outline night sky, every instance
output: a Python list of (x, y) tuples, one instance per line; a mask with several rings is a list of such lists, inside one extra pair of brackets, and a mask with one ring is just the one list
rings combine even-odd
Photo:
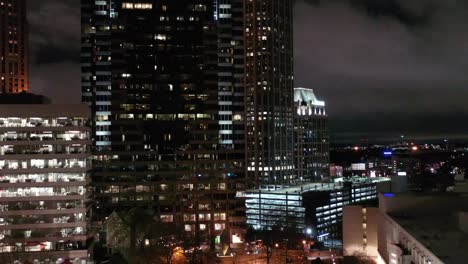
[[(313, 88), (319, 98), (327, 102), (334, 142), (353, 141), (367, 138), (370, 142), (394, 138), (401, 134), (420, 139), (430, 139), (434, 137), (468, 138), (468, 39), (468, 0), (296, 0), (295, 13), (295, 85)], [(80, 101), (80, 70), (79, 66), (80, 28), (79, 0), (28, 0), (32, 63), (31, 67), (32, 81), (32, 92), (48, 95), (57, 103), (76, 103)]]

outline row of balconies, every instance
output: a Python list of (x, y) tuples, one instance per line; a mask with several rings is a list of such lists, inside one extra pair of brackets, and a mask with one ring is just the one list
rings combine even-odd
[(62, 212), (57, 211), (57, 213), (63, 216), (45, 215), (31, 215), (27, 216), (19, 215), (15, 216), (15, 215), (4, 216), (3, 218), (0, 218), (0, 229), (3, 226), (10, 226), (29, 225), (34, 226), (35, 224), (39, 225), (46, 224), (66, 224), (79, 223), (83, 223), (85, 220), (84, 214), (77, 214), (63, 215)]
[(85, 118), (81, 119), (67, 119), (45, 118), (0, 118), (0, 127), (86, 127), (87, 123)]
[[(26, 189), (28, 188), (16, 190), (11, 191), (10, 189), (0, 191), (0, 197), (26, 197), (49, 196), (56, 196), (79, 195), (85, 195), (85, 190), (82, 186), (78, 186), (78, 188), (72, 186), (66, 189), (64, 188), (52, 188), (54, 187), (47, 188), (36, 188)], [(35, 191), (34, 189), (39, 189)], [(60, 191), (57, 189), (62, 189)]]
[[(55, 242), (64, 242), (65, 239), (67, 242), (86, 241), (87, 237), (86, 235), (72, 235), (67, 237), (63, 237), (60, 233), (60, 235), (54, 232), (47, 234), (38, 232), (32, 233), (31, 231), (31, 236), (27, 237), (26, 236), (23, 231), (19, 230), (15, 230), (14, 236), (10, 235), (5, 235), (2, 241), (4, 244), (9, 243), (16, 244), (21, 243), (36, 242), (40, 241)], [(0, 250), (0, 254), (2, 253)]]
[(83, 207), (82, 208), (76, 207), (72, 207), (75, 205), (66, 205), (62, 208), (63, 207), (58, 207), (55, 209), (44, 209), (44, 207), (34, 207), (34, 209), (30, 210), (10, 210), (12, 211), (4, 210), (0, 211), (0, 217), (11, 216), (35, 215), (54, 215), (71, 214), (82, 213), (82, 214), (86, 213), (87, 209)]
[(0, 183), (11, 183), (15, 184), (26, 183), (46, 183), (51, 182), (49, 183), (60, 182), (84, 182), (86, 179), (84, 173), (82, 174), (70, 174), (36, 174), (30, 175), (32, 174), (18, 175), (6, 175), (0, 176)]
[[(44, 257), (48, 259), (52, 258), (61, 259), (87, 259), (88, 254), (88, 250), (82, 248), (78, 249), (75, 248), (55, 250), (42, 250), (22, 252), (23, 251), (16, 251), (2, 250), (0, 247), (0, 256), (3, 254), (11, 254), (12, 252), (20, 258), (28, 259), (33, 258), (44, 258)], [(50, 263), (55, 263), (54, 261)]]
[[(0, 244), (0, 253), (6, 253), (8, 252), (13, 253), (17, 257), (21, 257), (26, 254), (37, 257), (41, 254), (47, 254), (43, 256), (48, 258), (52, 257), (52, 252), (57, 251), (61, 251), (61, 258), (68, 256), (68, 254), (76, 250), (85, 250), (84, 236), (74, 236), (66, 237), (66, 242), (62, 236), (54, 237), (52, 233), (50, 237), (37, 237), (41, 234), (36, 234), (34, 238), (31, 238), (31, 231), (24, 231), (28, 234), (24, 236), (20, 233), (14, 233), (16, 238), (5, 237), (5, 243)], [(62, 263), (61, 261), (57, 260), (57, 263)], [(70, 252), (63, 252), (68, 251)]]
[(85, 147), (82, 147), (78, 148), (73, 148), (61, 150), (54, 149), (56, 150), (44, 149), (31, 149), (19, 150), (9, 149), (5, 150), (3, 154), (6, 155), (29, 155), (42, 154), (40, 155), (47, 154), (69, 154), (67, 155), (74, 154), (78, 154), (87, 153), (88, 149)]
[(14, 188), (41, 187), (74, 187), (85, 186), (90, 182), (88, 181), (77, 181), (73, 179), (74, 180), (66, 181), (62, 181), (52, 182), (46, 181), (40, 182), (36, 181), (16, 182), (11, 182), (8, 180), (4, 180), (0, 181), (0, 188), (11, 189), (9, 188)]
[(90, 168), (89, 164), (84, 165), (77, 162), (72, 162), (74, 163), (60, 163), (52, 165), (42, 164), (44, 165), (30, 165), (26, 164), (21, 166), (19, 164), (9, 163), (5, 164), (5, 162), (3, 166), (0, 165), (0, 170), (1, 170), (6, 174), (13, 173), (17, 171), (19, 173), (28, 173), (27, 170), (32, 170), (55, 169), (59, 169), (76, 168), (85, 169)]
[[(73, 223), (38, 223), (22, 224), (4, 225), (0, 225), (0, 230), (7, 230), (5, 231), (12, 230), (35, 230), (36, 232), (49, 234), (54, 232), (51, 230), (37, 230), (40, 229), (44, 229), (61, 228), (61, 230), (55, 232), (55, 233), (59, 232), (63, 233), (62, 237), (65, 237), (73, 235), (82, 235), (86, 232), (84, 230), (88, 224), (85, 222), (75, 222)], [(39, 233), (38, 237), (43, 237), (46, 235), (40, 235)], [(57, 234), (54, 234), (53, 237), (57, 237)]]
[(0, 166), (0, 169), (2, 173), (7, 174), (13, 174), (44, 173), (81, 173), (86, 172), (90, 170), (90, 166), (89, 165), (81, 167), (82, 166), (72, 166), (74, 167), (66, 166), (55, 167), (27, 168), (21, 168), (15, 169), (5, 168)]
[(54, 214), (58, 209), (59, 213), (64, 213), (74, 212), (72, 213), (87, 211), (83, 200), (73, 201), (68, 202), (46, 201), (31, 201), (27, 200), (23, 203), (19, 202), (12, 202), (5, 204), (0, 204), (0, 216), (4, 215), (41, 214)]
[(65, 135), (65, 134), (58, 135), (52, 136), (29, 136), (25, 135), (21, 136), (0, 136), (0, 141), (6, 142), (10, 142), (12, 143), (16, 141), (26, 141), (30, 143), (33, 143), (30, 141), (76, 141), (89, 140), (86, 135), (82, 134), (76, 135), (70, 137)]

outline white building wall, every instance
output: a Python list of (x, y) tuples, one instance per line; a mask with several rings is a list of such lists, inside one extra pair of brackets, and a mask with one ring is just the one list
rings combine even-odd
[(367, 208), (360, 206), (345, 206), (343, 209), (343, 250), (345, 256), (361, 255), (371, 257), (377, 260), (378, 256), (378, 239), (377, 235), (378, 221), (378, 208)]

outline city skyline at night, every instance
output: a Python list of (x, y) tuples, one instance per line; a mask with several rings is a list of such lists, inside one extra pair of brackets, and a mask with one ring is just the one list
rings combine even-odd
[[(393, 0), (385, 0), (380, 4), (372, 4), (368, 1), (308, 1), (296, 0), (294, 10), (295, 44), (295, 85), (313, 88), (328, 102), (332, 142), (352, 142), (363, 139), (382, 141), (397, 138), (400, 134), (411, 135), (421, 139), (448, 138), (459, 139), (467, 138), (462, 132), (468, 128), (466, 124), (457, 122), (467, 117), (468, 110), (463, 99), (468, 92), (463, 87), (467, 81), (464, 56), (468, 51), (462, 25), (466, 23), (468, 9), (464, 1), (409, 1), (405, 3)], [(48, 95), (58, 103), (71, 100), (79, 101), (80, 88), (79, 71), (79, 47), (80, 25), (78, 1), (45, 0), (41, 1), (28, 1), (29, 19), (31, 30), (32, 67), (31, 86), (33, 92)], [(52, 77), (52, 72), (59, 74)]]
[(55, 0), (0, 0), (0, 263), (11, 264), (287, 264), (382, 264), (391, 263), (458, 264), (468, 257), (463, 250), (468, 244), (468, 122), (468, 73), (468, 33), (468, 1), (448, 0)]

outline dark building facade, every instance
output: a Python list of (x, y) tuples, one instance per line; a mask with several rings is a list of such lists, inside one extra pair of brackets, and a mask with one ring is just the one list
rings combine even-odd
[(272, 184), (290, 183), (296, 180), (293, 154), (294, 150), (293, 127), (293, 19), (293, 6), (291, 0), (254, 0), (245, 2), (245, 40), (246, 96), (247, 162), (249, 179), (253, 182), (252, 187), (267, 183)]
[(329, 140), (328, 119), (325, 108), (325, 102), (317, 99), (312, 89), (304, 88), (294, 88), (295, 115), (294, 129), (295, 139), (295, 162), (298, 178), (302, 181), (310, 182), (319, 181), (325, 178), (329, 177)]
[(17, 93), (29, 91), (29, 63), (28, 30), (28, 26), (26, 16), (26, 0), (4, 0), (0, 2), (0, 93)]
[(154, 208), (163, 222), (174, 222), (187, 236), (198, 235), (201, 240), (212, 241), (225, 230), (229, 232), (232, 242), (241, 242), (245, 219), (244, 199), (235, 197), (240, 196), (246, 188), (245, 167), (243, 69), (244, 59), (243, 26), (243, 2), (239, 0), (214, 1), (210, 0), (187, 0), (169, 1), (157, 0), (135, 1), (108, 0), (104, 1), (82, 0), (82, 90), (83, 100), (92, 106), (94, 118), (93, 132), (94, 142), (92, 182), (94, 198), (93, 215), (94, 221), (102, 221), (114, 211), (123, 211), (136, 206)]

